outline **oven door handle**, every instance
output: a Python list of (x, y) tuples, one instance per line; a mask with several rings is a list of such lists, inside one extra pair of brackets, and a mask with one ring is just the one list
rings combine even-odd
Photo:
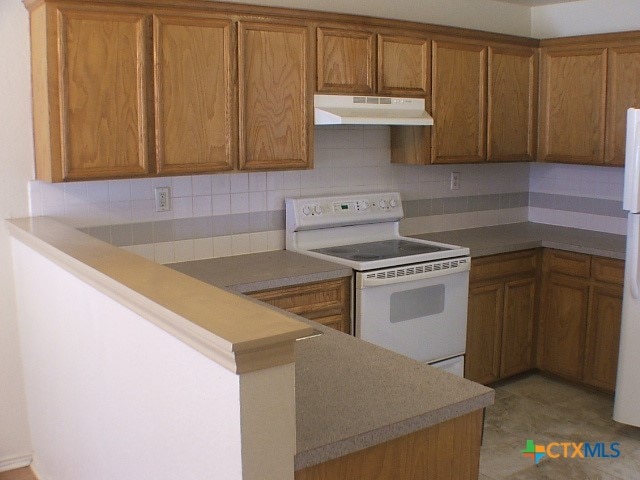
[(356, 288), (363, 288), (415, 281), (440, 277), (441, 276), (465, 272), (470, 270), (470, 257), (456, 259), (397, 267), (361, 273), (357, 275)]

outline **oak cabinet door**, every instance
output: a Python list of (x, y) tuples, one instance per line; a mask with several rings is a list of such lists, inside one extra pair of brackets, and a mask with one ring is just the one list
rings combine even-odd
[(530, 161), (535, 160), (537, 136), (537, 112), (538, 58), (536, 50), (530, 48), (502, 47), (489, 47), (488, 63), (487, 159), (491, 161)]
[(458, 163), (481, 162), (486, 159), (486, 89), (487, 47), (480, 45), (440, 42), (434, 42), (432, 56), (432, 115), (434, 119), (434, 125), (431, 129), (432, 133), (432, 163)]
[(338, 93), (371, 94), (375, 93), (375, 34), (367, 31), (332, 29), (318, 26), (317, 33), (317, 92)]
[(589, 290), (589, 281), (552, 273), (546, 276), (542, 323), (542, 357), (541, 362), (543, 370), (574, 380), (581, 381), (583, 376), (584, 358), (584, 345), (588, 312)]
[(426, 39), (385, 35), (378, 35), (378, 92), (385, 95), (424, 96), (428, 95), (430, 86), (430, 58), (431, 52), (430, 41)]
[(469, 299), (465, 361), (465, 378), (484, 384), (493, 382), (499, 378), (500, 372), (500, 348), (504, 298), (504, 284), (500, 282), (486, 285), (470, 286), (469, 293)]
[(58, 28), (60, 119), (62, 170), (53, 180), (81, 180), (101, 178), (133, 177), (147, 174), (149, 170), (149, 139), (147, 106), (148, 60), (149, 17), (142, 14), (66, 8), (58, 9)]
[(157, 173), (169, 174), (209, 172), (233, 169), (236, 157), (237, 139), (236, 91), (232, 76), (233, 67), (232, 50), (232, 21), (224, 19), (180, 16), (155, 16), (154, 21), (154, 58), (155, 112)]
[(609, 48), (608, 53), (609, 57), (608, 62), (607, 131), (605, 164), (624, 167), (625, 159), (626, 133), (626, 113), (628, 108), (640, 108), (640, 66), (640, 44), (630, 46)]
[(536, 310), (536, 278), (527, 278), (506, 282), (505, 287), (504, 312), (502, 335), (500, 370), (500, 377), (506, 377), (533, 369), (533, 332)]
[(239, 146), (239, 167), (245, 170), (290, 169), (311, 167), (310, 143), (312, 115), (312, 98), (309, 91), (309, 31), (307, 27), (287, 24), (239, 22), (239, 112), (240, 117)]
[(611, 285), (597, 284), (591, 287), (589, 313), (586, 340), (586, 353), (584, 375), (584, 382), (612, 393), (615, 389), (622, 308), (622, 302), (623, 288), (618, 285)]
[(607, 52), (606, 48), (582, 48), (564, 49), (542, 48), (541, 78), (540, 159), (547, 162), (561, 162), (591, 164), (604, 164), (604, 158)]

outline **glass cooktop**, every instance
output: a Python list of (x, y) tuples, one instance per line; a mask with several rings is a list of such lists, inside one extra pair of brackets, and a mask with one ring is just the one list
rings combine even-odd
[(449, 250), (449, 248), (417, 242), (397, 239), (330, 247), (312, 250), (310, 251), (345, 259), (361, 262), (386, 259), (431, 253)]

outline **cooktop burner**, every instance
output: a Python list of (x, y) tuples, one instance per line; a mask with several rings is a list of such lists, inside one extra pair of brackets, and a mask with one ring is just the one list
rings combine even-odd
[(423, 254), (444, 251), (449, 249), (445, 247), (432, 245), (411, 241), (395, 239), (357, 244), (345, 245), (312, 250), (310, 251), (354, 261), (369, 261)]

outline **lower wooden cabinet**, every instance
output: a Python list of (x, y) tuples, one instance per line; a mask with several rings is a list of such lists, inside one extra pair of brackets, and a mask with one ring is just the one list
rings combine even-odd
[(540, 327), (538, 365), (540, 369), (611, 392), (615, 391), (623, 289), (624, 261), (552, 250), (545, 250), (543, 264), (543, 289)]
[(346, 278), (339, 279), (249, 293), (249, 296), (274, 306), (349, 334), (351, 327), (350, 301), (351, 291), (351, 278)]
[(472, 261), (465, 365), (465, 378), (485, 384), (529, 370), (533, 367), (534, 328), (537, 304), (537, 291), (538, 251), (524, 251), (475, 259)]

